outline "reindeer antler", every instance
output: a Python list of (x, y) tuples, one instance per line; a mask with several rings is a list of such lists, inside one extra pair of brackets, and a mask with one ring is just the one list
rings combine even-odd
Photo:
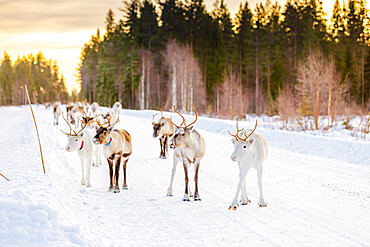
[[(120, 120), (118, 117), (117, 120), (112, 124), (110, 123), (111, 117), (106, 117), (107, 121), (107, 126), (104, 126), (104, 124), (101, 124), (99, 120), (96, 121), (99, 127), (108, 128), (114, 125), (120, 121)], [(102, 116), (104, 117), (103, 114)]]
[(152, 114), (153, 120), (153, 124), (155, 121), (154, 119), (156, 115), (158, 115), (158, 113), (154, 114)]
[(197, 117), (198, 115), (196, 110), (193, 104), (192, 103), (192, 107), (196, 115), (196, 117), (194, 121), (190, 124), (186, 126), (186, 123), (185, 125), (185, 129), (192, 125), (197, 121)]
[(178, 126), (172, 122), (172, 119), (171, 121), (172, 118), (170, 119), (171, 123), (175, 125), (178, 129), (179, 128), (183, 125), (182, 124), (184, 124), (184, 129), (186, 129), (192, 125), (197, 121), (197, 117), (198, 115), (196, 110), (193, 104), (192, 105), (193, 109), (196, 115), (196, 116), (195, 120), (191, 123), (192, 124), (186, 125), (186, 121), (182, 114), (180, 114), (176, 109), (174, 105), (174, 111), (180, 115), (183, 119), (183, 122), (182, 122), (180, 126)]
[(252, 132), (247, 136), (245, 132), (244, 133), (245, 138), (244, 139), (240, 138), (242, 141), (246, 141), (254, 132), (256, 130), (257, 124), (257, 119), (255, 125), (255, 126)]
[[(67, 135), (70, 136), (76, 136), (84, 130), (88, 124), (88, 122), (84, 123), (83, 122), (81, 119), (82, 124), (84, 124), (84, 125), (81, 130), (80, 130), (76, 133), (75, 129), (74, 131), (73, 129), (69, 123), (65, 118), (62, 112), (62, 116), (63, 118), (67, 123), (70, 128), (70, 133), (68, 134), (60, 129), (61, 131), (62, 132)], [(75, 133), (73, 134), (72, 135), (72, 130)]]
[(84, 130), (88, 124), (88, 123), (87, 121), (80, 131), (77, 132), (76, 137), (80, 132), (81, 134), (82, 130)]
[(69, 123), (65, 118), (63, 113), (62, 111), (62, 116), (63, 118), (66, 122), (70, 128), (70, 133), (68, 134), (60, 129), (61, 131), (62, 132), (67, 135), (70, 136), (74, 135), (72, 134), (72, 130), (76, 136), (77, 135), (75, 131), (73, 129)]
[(240, 139), (239, 136), (239, 132), (244, 130), (244, 128), (243, 128), (239, 130), (238, 125), (238, 118), (236, 122), (237, 133), (234, 135), (229, 132), (229, 131), (227, 132), (237, 140)]
[(184, 124), (184, 122), (186, 126), (186, 121), (182, 114), (179, 113), (176, 109), (176, 108), (174, 104), (174, 111), (180, 115), (181, 118), (182, 116), (183, 122), (178, 126), (174, 123), (173, 122), (171, 117), (170, 119), (171, 123), (177, 127), (178, 128), (179, 128), (183, 125), (181, 124)]
[(245, 138), (240, 138), (239, 136), (239, 132), (244, 130), (244, 128), (239, 130), (238, 125), (238, 119), (236, 124), (237, 132), (235, 135), (231, 134), (229, 131), (227, 132), (237, 140), (240, 140), (245, 141), (253, 134), (256, 129), (257, 125), (257, 119), (256, 122), (255, 126), (252, 132), (247, 136), (245, 132), (244, 133)]

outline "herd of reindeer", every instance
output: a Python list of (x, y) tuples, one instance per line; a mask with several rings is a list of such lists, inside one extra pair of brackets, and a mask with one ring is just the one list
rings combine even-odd
[[(52, 106), (54, 118), (54, 125), (58, 125), (60, 114), (69, 127), (69, 132), (62, 131), (68, 138), (68, 143), (65, 148), (68, 152), (76, 151), (80, 159), (82, 172), (81, 184), (90, 187), (90, 167), (102, 165), (101, 155), (108, 161), (110, 182), (108, 191), (120, 193), (119, 181), (120, 167), (122, 162), (123, 172), (123, 190), (128, 190), (126, 178), (127, 172), (127, 163), (132, 153), (132, 137), (126, 130), (113, 128), (119, 122), (122, 105), (117, 101), (107, 114), (99, 114), (100, 106), (95, 102), (91, 104), (78, 102), (66, 105), (66, 117), (62, 111), (60, 101), (45, 106)], [(191, 197), (195, 201), (201, 201), (198, 189), (198, 175), (200, 162), (205, 152), (205, 142), (201, 134), (193, 128), (198, 118), (198, 114), (194, 106), (195, 120), (188, 125), (183, 115), (176, 110), (174, 105), (174, 110), (182, 119), (181, 124), (177, 125), (169, 118), (163, 117), (162, 110), (160, 120), (156, 121), (153, 114), (153, 137), (159, 139), (161, 149), (159, 158), (164, 159), (168, 158), (168, 145), (173, 151), (173, 165), (170, 183), (166, 196), (174, 196), (172, 187), (178, 161), (182, 161), (185, 175), (185, 192), (182, 201), (190, 201)], [(266, 139), (260, 134), (256, 132), (257, 120), (253, 130), (247, 129), (240, 129), (236, 120), (236, 134), (229, 133), (233, 138), (234, 151), (230, 157), (232, 161), (237, 161), (239, 166), (239, 179), (236, 194), (228, 210), (236, 210), (239, 205), (246, 205), (251, 202), (247, 195), (245, 177), (251, 167), (257, 169), (257, 181), (259, 189), (259, 198), (258, 207), (266, 207), (262, 191), (262, 179), (263, 163), (267, 157), (268, 147)], [(194, 177), (195, 187), (194, 194), (190, 191), (188, 170), (193, 163), (194, 167)], [(238, 199), (241, 191), (240, 201)]]

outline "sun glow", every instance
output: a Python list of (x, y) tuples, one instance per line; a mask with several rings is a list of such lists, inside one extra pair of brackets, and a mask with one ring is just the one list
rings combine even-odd
[[(16, 1), (0, 1), (0, 53), (6, 51), (14, 62), (18, 56), (28, 55), (30, 53), (36, 54), (41, 50), (47, 59), (52, 59), (57, 61), (61, 72), (65, 79), (69, 93), (73, 90), (79, 90), (80, 86), (78, 82), (77, 69), (80, 59), (81, 52), (84, 43), (88, 42), (95, 33), (97, 28), (104, 29), (104, 18), (109, 8), (113, 10), (116, 15), (116, 20), (122, 16), (118, 9), (122, 4), (122, 0), (78, 0), (48, 1), (46, 5), (44, 1), (28, 0), (20, 0)], [(233, 18), (238, 10), (241, 2), (245, 4), (245, 1), (237, 0), (224, 0)], [(335, 0), (326, 0), (322, 1), (324, 11), (327, 13), (326, 17), (329, 24)], [(264, 5), (266, 0), (248, 0), (249, 6), (253, 11), (258, 3), (262, 2)], [(215, 0), (204, 0), (208, 11), (212, 11)], [(288, 0), (278, 0), (283, 9)], [(30, 8), (24, 8), (27, 4)], [(339, 2), (343, 5), (343, 0)], [(271, 0), (272, 4), (276, 1)]]
[(0, 35), (0, 47), (6, 47), (5, 51), (10, 55), (12, 60), (15, 61), (18, 56), (27, 55), (31, 53), (35, 55), (40, 51), (43, 53), (46, 59), (51, 59), (56, 60), (60, 70), (60, 73), (63, 74), (68, 90), (71, 93), (73, 89), (79, 91), (80, 87), (78, 82), (77, 71), (78, 64), (80, 61), (80, 55), (83, 44), (91, 38), (92, 32), (85, 30), (77, 31), (66, 33), (34, 33), (14, 34), (10, 33), (6, 34), (2, 33)]

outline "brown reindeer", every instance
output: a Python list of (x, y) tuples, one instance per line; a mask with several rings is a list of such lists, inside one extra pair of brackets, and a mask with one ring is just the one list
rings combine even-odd
[(161, 152), (159, 158), (166, 159), (166, 155), (168, 152), (168, 144), (169, 138), (173, 136), (174, 132), (174, 127), (170, 119), (167, 118), (162, 116), (158, 121), (157, 124), (154, 120), (155, 115), (153, 115), (153, 123), (152, 121), (153, 129), (153, 138), (154, 138), (158, 137), (160, 142)]
[[(183, 118), (183, 122), (178, 126), (170, 120), (172, 124), (176, 126), (176, 132), (173, 138), (170, 143), (170, 148), (174, 149), (173, 167), (170, 186), (169, 186), (167, 195), (171, 197), (173, 193), (172, 186), (173, 181), (176, 170), (177, 163), (182, 159), (185, 175), (185, 191), (183, 201), (189, 201), (189, 194), (192, 195), (189, 192), (189, 186), (188, 169), (192, 163), (194, 166), (195, 173), (194, 177), (195, 185), (194, 197), (194, 201), (200, 201), (201, 199), (198, 192), (198, 174), (200, 162), (205, 152), (205, 143), (203, 138), (198, 131), (194, 130), (192, 125), (197, 121), (197, 113), (196, 109), (192, 106), (196, 115), (195, 120), (190, 124), (186, 126), (186, 121), (184, 117), (178, 112), (174, 106), (175, 112), (179, 114)], [(181, 127), (183, 123), (185, 127)]]
[[(98, 125), (96, 134), (92, 140), (94, 144), (102, 146), (102, 152), (103, 156), (107, 159), (109, 167), (110, 182), (109, 191), (114, 191), (114, 193), (120, 193), (119, 184), (119, 172), (121, 163), (121, 159), (123, 162), (123, 170), (124, 180), (122, 190), (127, 190), (128, 189), (126, 181), (126, 170), (128, 159), (132, 152), (132, 143), (130, 134), (126, 131), (122, 129), (113, 129), (115, 124), (120, 120), (118, 118), (114, 123), (110, 123), (111, 118), (107, 118), (108, 121), (105, 126), (97, 120)], [(115, 172), (113, 178), (113, 164), (115, 160)]]

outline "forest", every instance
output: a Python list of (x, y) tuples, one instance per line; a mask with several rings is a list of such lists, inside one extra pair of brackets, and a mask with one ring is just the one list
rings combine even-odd
[(8, 54), (4, 51), (4, 56), (0, 63), (0, 105), (20, 105), (28, 103), (24, 86), (27, 85), (32, 103), (38, 102), (40, 103), (58, 101), (66, 102), (70, 97), (65, 86), (63, 75), (61, 75), (56, 61), (52, 60), (47, 60), (41, 52), (35, 55), (31, 54), (27, 56), (20, 57), (13, 63)]
[(288, 117), (293, 114), (312, 115), (338, 114), (354, 108), (365, 110), (369, 103), (370, 81), (370, 50), (368, 45), (369, 31), (369, 13), (364, 0), (350, 0), (342, 3), (335, 1), (333, 15), (327, 19), (320, 0), (288, 0), (283, 7), (268, 0), (253, 7), (247, 2), (241, 3), (237, 13), (233, 19), (225, 2), (217, 0), (210, 12), (206, 10), (203, 0), (166, 0), (155, 2), (147, 0), (124, 0), (118, 13), (109, 10), (106, 17), (104, 35), (99, 30), (83, 48), (79, 70), (81, 85), (81, 94), (91, 102), (95, 101), (104, 105), (111, 105), (119, 99), (125, 108), (144, 109), (168, 109), (175, 105), (184, 111), (191, 111), (191, 103), (207, 114), (231, 117), (247, 113), (266, 114), (278, 114)]

